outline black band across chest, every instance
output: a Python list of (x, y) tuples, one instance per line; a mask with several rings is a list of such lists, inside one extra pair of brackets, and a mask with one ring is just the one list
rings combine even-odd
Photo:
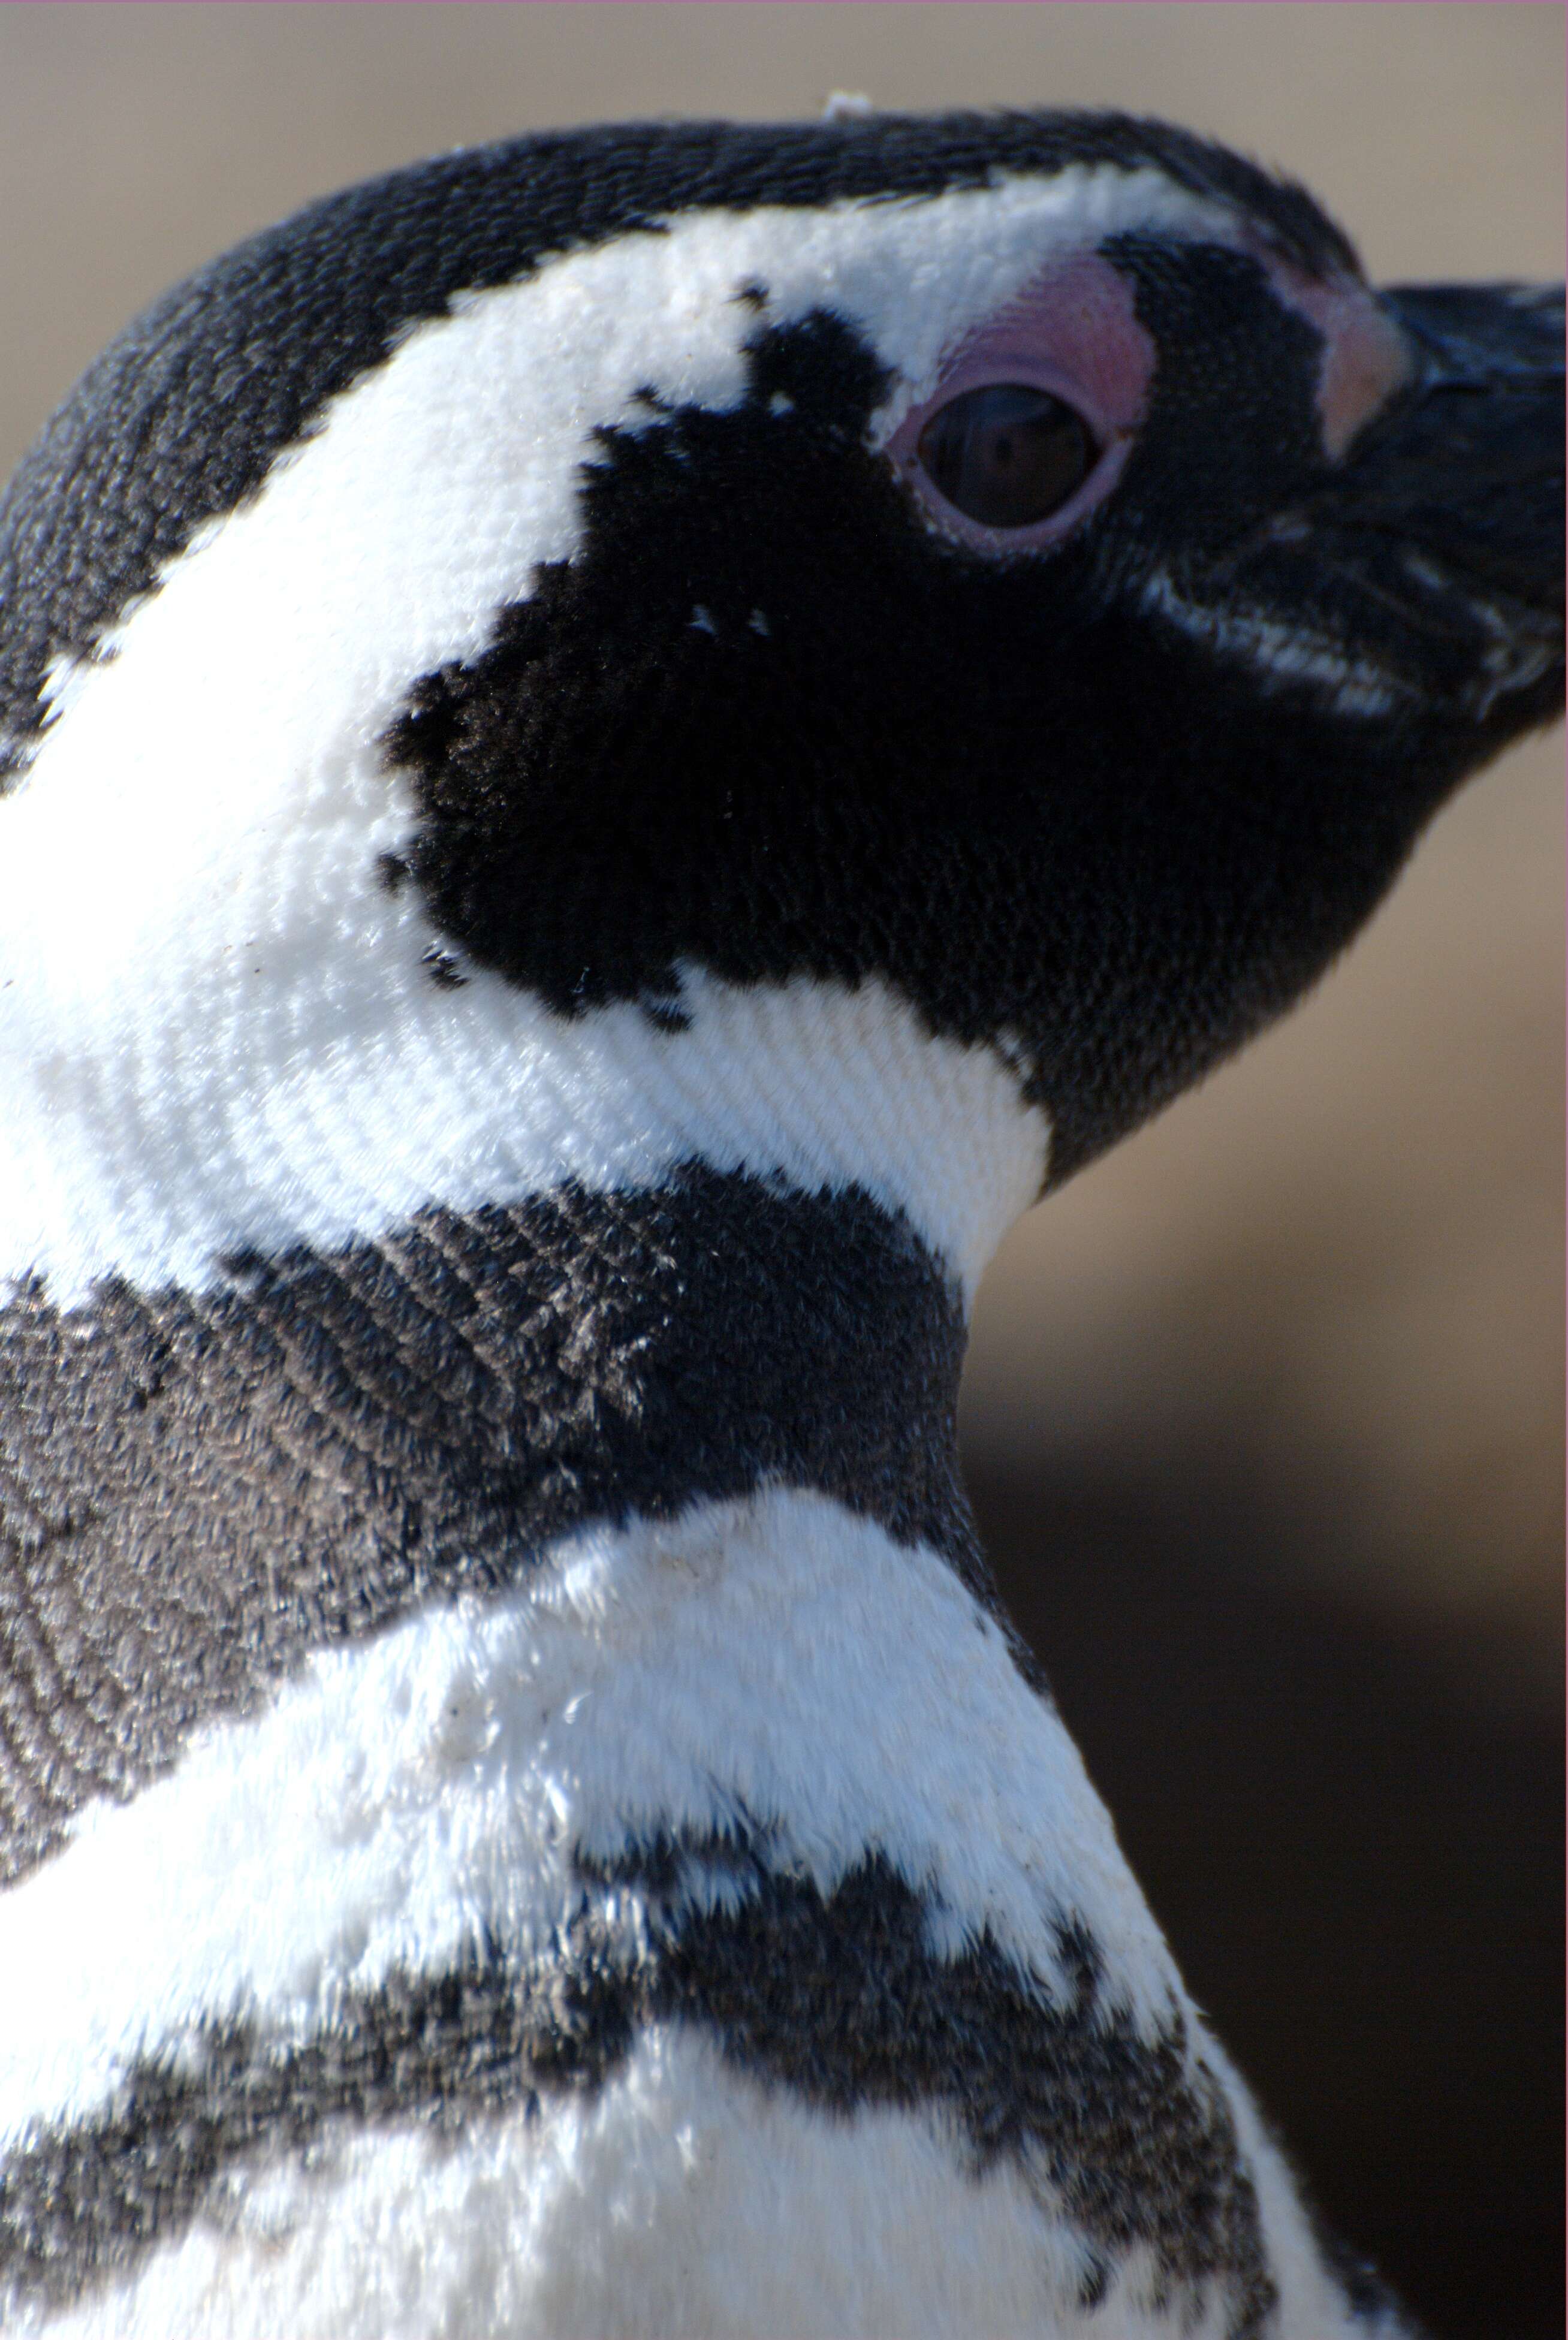
[(253, 1707), (313, 1651), (378, 1631), (427, 1601), (515, 1583), (551, 1540), (590, 1523), (671, 1517), (688, 1504), (776, 1485), (824, 1492), (904, 1542), (933, 1545), (984, 1598), (987, 1582), (956, 1467), (955, 1408), (965, 1334), (961, 1296), (910, 1226), (856, 1190), (812, 1195), (692, 1165), (653, 1192), (569, 1189), (466, 1215), (433, 1209), (372, 1244), (233, 1263), (221, 1290), (144, 1295), (110, 1284), (90, 1307), (63, 1315), (35, 1294), (0, 1317), (0, 1872), (17, 1873), (46, 1851), (74, 1809), (100, 1795), (126, 1796), (169, 1764), (198, 1723)]

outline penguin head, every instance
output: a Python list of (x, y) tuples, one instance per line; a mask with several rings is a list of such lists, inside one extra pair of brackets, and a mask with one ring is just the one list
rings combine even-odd
[[(564, 1025), (628, 1006), (669, 1037), (689, 1022), (693, 985), (887, 987), (932, 1036), (994, 1053), (1050, 1125), (1053, 1181), (1130, 1129), (1301, 993), (1370, 914), (1427, 818), (1467, 772), (1561, 704), (1561, 301), (1515, 287), (1369, 289), (1347, 241), (1305, 193), (1179, 131), (1112, 115), (1028, 114), (618, 128), (522, 141), (432, 162), (317, 205), (178, 287), (104, 353), (21, 467), (0, 519), (0, 711), (14, 772), (8, 852), (52, 892), (15, 951), (73, 994), (96, 1064), (147, 1054), (172, 1017), (188, 1051), (247, 1063), (267, 1144), (288, 1150), (292, 1068), (388, 1051), (441, 993), (445, 1076), (457, 1077), (468, 1017), (521, 1002)], [(193, 1146), (228, 1125), (191, 1074)]]

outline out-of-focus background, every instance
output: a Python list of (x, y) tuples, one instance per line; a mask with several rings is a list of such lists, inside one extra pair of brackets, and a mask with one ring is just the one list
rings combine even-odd
[[(1381, 2259), (1441, 2340), (1556, 2340), (1561, 2331), (1562, 747), (1555, 734), (1514, 753), (1444, 814), (1391, 904), (1320, 992), (1281, 1029), (1018, 1228), (983, 1293), (967, 1389), (967, 1462), (995, 1558), (1194, 1988), (1299, 2156), (1330, 2218)], [(0, 8), (0, 474), (100, 344), (146, 299), (223, 245), (318, 193), (431, 151), (551, 124), (647, 114), (814, 114), (832, 90), (868, 93), (878, 104), (1105, 104), (1168, 114), (1304, 178), (1350, 229), (1380, 279), (1562, 275), (1563, 12), (1554, 5), (114, 6)]]

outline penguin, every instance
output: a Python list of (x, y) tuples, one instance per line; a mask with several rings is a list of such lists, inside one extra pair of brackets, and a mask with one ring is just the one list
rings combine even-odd
[(45, 429), (0, 505), (0, 2294), (9, 2331), (139, 2340), (1025, 2333), (1050, 2340), (1316, 2340), (1410, 2329), (1370, 2268), (1333, 2243), (1184, 1983), (981, 1552), (955, 1460), (955, 1395), (977, 1279), (1006, 1227), (1299, 999), (1366, 920), (1442, 802), (1562, 698), (1562, 295), (1517, 284), (1371, 288), (1346, 238), (1304, 190), (1178, 128), (1101, 112), (884, 115), (851, 107), (818, 124), (618, 124), (450, 154), (316, 203), (175, 288), (113, 342)]

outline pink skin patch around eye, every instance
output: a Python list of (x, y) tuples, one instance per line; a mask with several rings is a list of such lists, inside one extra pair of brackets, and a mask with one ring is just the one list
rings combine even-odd
[[(1151, 335), (1136, 321), (1132, 281), (1097, 254), (1087, 253), (1049, 265), (1009, 305), (970, 333), (948, 355), (936, 392), (909, 411), (888, 442), (887, 455), (917, 493), (933, 523), (951, 539), (996, 557), (1045, 549), (1062, 540), (1110, 493), (1121, 473), (1146, 409), (1158, 354)], [(933, 414), (965, 391), (998, 382), (1021, 384), (1048, 392), (1079, 412), (1101, 451), (1099, 461), (1069, 501), (1030, 528), (1002, 530), (978, 522), (956, 511), (936, 489), (918, 457), (918, 439)], [(1350, 278), (1315, 279), (1249, 238), (1245, 245), (1265, 268), (1279, 299), (1315, 327), (1324, 342), (1316, 400), (1325, 455), (1337, 463), (1356, 433), (1408, 377), (1412, 362), (1403, 337), (1367, 289)]]
[[(888, 443), (888, 457), (918, 496), (933, 522), (953, 540), (993, 555), (1027, 552), (1063, 540), (1111, 491), (1131, 449), (1155, 368), (1156, 345), (1135, 316), (1131, 282), (1096, 253), (1085, 253), (1049, 265), (1018, 297), (958, 343), (946, 360), (937, 391), (908, 413)], [(1062, 399), (1084, 419), (1101, 451), (1098, 461), (1069, 501), (1043, 521), (1020, 529), (1000, 530), (971, 520), (950, 506), (931, 481), (918, 456), (918, 439), (933, 414), (963, 392), (991, 383), (1023, 384)]]
[(1350, 277), (1315, 279), (1274, 253), (1257, 252), (1281, 300), (1314, 326), (1324, 339), (1316, 402), (1325, 451), (1337, 463), (1359, 430), (1379, 411), (1412, 372), (1412, 355), (1399, 329), (1379, 305), (1374, 294)]

